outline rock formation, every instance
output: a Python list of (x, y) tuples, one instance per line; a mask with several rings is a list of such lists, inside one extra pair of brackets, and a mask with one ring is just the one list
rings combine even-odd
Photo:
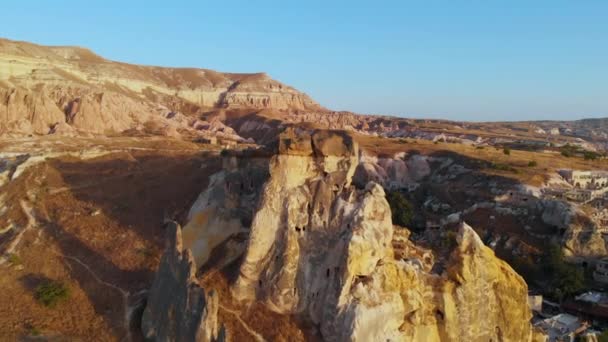
[(186, 126), (168, 118), (170, 113), (202, 114), (209, 110), (222, 108), (235, 109), (246, 108), (250, 110), (262, 109), (326, 111), (308, 96), (263, 74), (238, 74), (222, 73), (204, 69), (148, 67), (110, 61), (103, 58), (86, 49), (75, 47), (51, 47), (0, 39), (0, 134), (48, 134), (58, 123), (66, 123), (79, 131), (97, 134), (114, 134), (152, 122), (165, 126), (183, 129), (194, 128), (193, 118)]
[(392, 158), (379, 158), (375, 156), (362, 155), (360, 161), (353, 178), (353, 182), (360, 187), (364, 187), (369, 181), (373, 181), (382, 185), (384, 188), (393, 189), (405, 188), (416, 185), (422, 179), (431, 173), (430, 167), (428, 161), (428, 157), (420, 155), (414, 155), (406, 159), (405, 153), (398, 153)]
[[(211, 176), (207, 189), (202, 192), (190, 209), (188, 216), (188, 223), (183, 227), (184, 247), (190, 249), (197, 264), (204, 265), (208, 260), (214, 248), (230, 239), (248, 231), (262, 184), (267, 180), (268, 176), (267, 158), (238, 158), (231, 156), (224, 156), (223, 170)], [(246, 247), (242, 241), (232, 241), (227, 253), (223, 255), (225, 264), (240, 256)]]
[(527, 300), (527, 284), (506, 263), (495, 257), (493, 251), (485, 246), (473, 230), (464, 223), (458, 230), (456, 245), (441, 273), (434, 273), (422, 265), (433, 260), (418, 260), (423, 253), (418, 250), (395, 252), (390, 210), (382, 187), (372, 182), (368, 183), (364, 190), (357, 190), (350, 183), (358, 163), (358, 147), (347, 134), (336, 132), (309, 132), (289, 130), (280, 138), (278, 155), (271, 159), (270, 178), (264, 188), (257, 211), (254, 216), (246, 254), (233, 289), (233, 296), (244, 302), (260, 301), (276, 313), (300, 315), (318, 325), (324, 339), (330, 341), (408, 340), (441, 341), (530, 341), (533, 337)]
[(219, 306), (218, 297), (213, 291), (207, 293), (199, 286), (195, 276), (196, 272), (196, 265), (189, 249), (183, 250), (182, 242), (181, 229), (176, 223), (170, 222), (167, 226), (167, 239), (166, 248), (152, 286), (149, 293), (147, 302), (142, 319), (142, 331), (146, 339), (157, 341), (194, 341), (201, 342), (216, 341), (219, 335), (217, 314)]

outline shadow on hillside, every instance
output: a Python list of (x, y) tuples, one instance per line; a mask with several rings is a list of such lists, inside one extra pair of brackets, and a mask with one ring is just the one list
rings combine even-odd
[(103, 157), (96, 160), (84, 161), (80, 160), (72, 161), (53, 160), (49, 164), (60, 173), (63, 182), (72, 196), (84, 207), (90, 207), (91, 212), (101, 209), (101, 213), (122, 227), (136, 232), (140, 237), (152, 242), (160, 249), (163, 245), (164, 232), (162, 226), (164, 219), (172, 219), (184, 224), (189, 208), (207, 184), (209, 176), (219, 170), (221, 165), (220, 159), (215, 155), (205, 153), (195, 156), (190, 155), (180, 156), (168, 156), (144, 154), (134, 158), (119, 158)]
[[(58, 159), (48, 161), (55, 178), (50, 177), (46, 196), (43, 206), (49, 219), (38, 217), (39, 223), (56, 243), (60, 250), (70, 276), (86, 294), (95, 311), (105, 322), (119, 340), (127, 338), (128, 328), (134, 336), (140, 333), (138, 324), (126, 328), (123, 290), (128, 292), (130, 299), (139, 292), (148, 289), (156, 271), (159, 252), (164, 244), (163, 221), (168, 218), (184, 222), (190, 207), (198, 195), (207, 185), (209, 176), (220, 169), (221, 161), (217, 155), (209, 154), (168, 156), (146, 153), (103, 156), (94, 160)], [(34, 286), (33, 280), (23, 279)]]
[[(39, 223), (56, 244), (60, 250), (61, 255), (57, 256), (66, 264), (70, 279), (74, 280), (85, 294), (96, 312), (112, 330), (114, 334), (120, 341), (129, 335), (128, 329), (132, 328), (125, 323), (126, 311), (125, 304), (129, 303), (129, 298), (138, 292), (147, 288), (155, 273), (148, 269), (123, 269), (119, 267), (106, 257), (89, 247), (86, 242), (82, 241), (59, 225), (41, 219)], [(23, 278), (23, 284), (33, 290), (41, 280), (36, 275)], [(138, 333), (136, 330), (131, 333)]]
[[(503, 248), (503, 243), (510, 238), (515, 243), (530, 252), (540, 252), (546, 250), (550, 244), (550, 240), (538, 236), (557, 234), (556, 228), (543, 223), (534, 198), (531, 194), (522, 194), (519, 190), (523, 184), (516, 178), (524, 172), (533, 172), (519, 165), (504, 164), (498, 166), (490, 161), (463, 155), (452, 151), (443, 150), (429, 154), (430, 157), (443, 158), (449, 158), (453, 161), (452, 165), (458, 164), (468, 169), (460, 174), (458, 166), (439, 168), (440, 161), (432, 163), (432, 171), (430, 176), (421, 181), (421, 186), (413, 192), (409, 194), (409, 198), (413, 203), (418, 214), (417, 220), (419, 225), (424, 226), (427, 221), (439, 222), (442, 217), (454, 212), (466, 210), (476, 204), (486, 202), (495, 204), (497, 196), (504, 195), (507, 202), (504, 206), (526, 211), (528, 214), (517, 215), (502, 213), (493, 208), (480, 208), (465, 215), (462, 219), (474, 228), (487, 245), (492, 238), (500, 237), (501, 241), (495, 249), (497, 255), (504, 259), (509, 259), (511, 255), (510, 247)], [(431, 196), (449, 205), (449, 209), (436, 212), (423, 205)], [(436, 182), (437, 178), (443, 181)]]
[(37, 287), (42, 284), (51, 281), (51, 279), (41, 274), (40, 274), (29, 273), (25, 275), (20, 277), (19, 280), (24, 287), (34, 295)]

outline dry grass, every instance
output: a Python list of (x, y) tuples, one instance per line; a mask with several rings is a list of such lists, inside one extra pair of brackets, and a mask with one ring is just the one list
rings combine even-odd
[[(603, 170), (608, 169), (608, 160), (604, 159), (592, 161), (577, 157), (564, 157), (559, 152), (551, 151), (543, 151), (539, 152), (516, 150), (511, 150), (510, 155), (505, 155), (502, 148), (486, 146), (481, 149), (474, 146), (454, 143), (434, 143), (427, 140), (381, 138), (356, 134), (355, 138), (359, 143), (361, 148), (368, 153), (384, 157), (391, 157), (400, 152), (412, 153), (416, 152), (427, 155), (439, 155), (446, 152), (450, 152), (460, 155), (464, 158), (485, 161), (495, 165), (504, 166), (511, 168), (516, 171), (500, 170), (500, 168), (486, 167), (483, 172), (489, 174), (498, 175), (516, 180), (524, 183), (538, 186), (544, 182), (547, 174), (560, 169)], [(528, 166), (531, 161), (536, 161), (536, 166)]]
[[(89, 340), (118, 341), (126, 338), (122, 297), (119, 291), (99, 281), (110, 283), (132, 293), (148, 288), (153, 277), (163, 245), (164, 232), (161, 225), (165, 215), (183, 221), (189, 207), (204, 187), (210, 175), (220, 168), (219, 158), (206, 156), (199, 145), (175, 141), (143, 140), (132, 142), (128, 139), (112, 141), (88, 139), (67, 145), (55, 144), (57, 149), (99, 148), (134, 147), (145, 148), (116, 153), (85, 161), (72, 157), (52, 159), (32, 167), (16, 180), (3, 187), (2, 192), (12, 204), (26, 199), (33, 206), (36, 222), (34, 228), (28, 230), (14, 252), (20, 255), (19, 265), (10, 265), (0, 275), (0, 330), (5, 340), (18, 340), (31, 333), (31, 327), (36, 327), (42, 335), (58, 336), (68, 340)], [(70, 288), (70, 301), (60, 303), (52, 310), (36, 301), (36, 287), (48, 279), (60, 281)], [(2, 217), (23, 227), (28, 221), (15, 204)], [(24, 149), (23, 142), (14, 142), (7, 147)], [(44, 150), (52, 147), (38, 146)]]

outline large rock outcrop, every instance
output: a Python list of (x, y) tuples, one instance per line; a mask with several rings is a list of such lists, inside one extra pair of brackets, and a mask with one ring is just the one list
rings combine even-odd
[(456, 245), (440, 272), (429, 272), (430, 267), (421, 266), (430, 260), (419, 260), (419, 251), (395, 253), (390, 209), (381, 186), (370, 181), (362, 191), (349, 184), (358, 164), (358, 147), (349, 136), (341, 132), (288, 130), (279, 141), (279, 153), (270, 162), (270, 178), (264, 187), (257, 210), (253, 218), (247, 249), (233, 291), (234, 297), (244, 302), (260, 301), (276, 313), (300, 315), (318, 325), (324, 339), (330, 341), (410, 340), (427, 341), (530, 341), (533, 337), (527, 300), (527, 284), (506, 263), (496, 258), (492, 250), (486, 247), (472, 229), (464, 224), (458, 229)]
[(217, 314), (219, 306), (218, 295), (212, 291), (205, 293), (204, 289), (199, 286), (195, 276), (196, 272), (196, 265), (189, 249), (183, 250), (182, 242), (181, 229), (178, 224), (172, 222), (167, 225), (167, 239), (166, 248), (152, 286), (149, 293), (147, 302), (142, 319), (142, 331), (146, 339), (157, 341), (192, 341), (201, 342), (216, 341), (219, 335)]
[(204, 265), (209, 259), (213, 250), (231, 239), (223, 256), (224, 263), (228, 263), (241, 255), (246, 247), (242, 239), (233, 239), (243, 234), (247, 234), (262, 185), (268, 178), (268, 167), (267, 158), (237, 158), (233, 156), (225, 156), (223, 163), (223, 170), (211, 176), (207, 189), (202, 192), (190, 209), (188, 216), (188, 222), (183, 228), (184, 247), (191, 250), (197, 265)]
[(212, 70), (191, 68), (167, 68), (135, 65), (107, 60), (84, 48), (42, 46), (29, 43), (0, 39), (0, 134), (48, 134), (57, 123), (66, 123), (83, 132), (98, 134), (114, 134), (143, 125), (148, 122), (185, 129), (189, 126), (176, 125), (175, 120), (164, 120), (176, 113), (202, 114), (214, 109), (224, 108), (237, 110), (244, 108), (251, 110), (270, 109), (282, 111), (326, 111), (305, 94), (275, 80), (262, 73), (250, 74), (221, 73)]

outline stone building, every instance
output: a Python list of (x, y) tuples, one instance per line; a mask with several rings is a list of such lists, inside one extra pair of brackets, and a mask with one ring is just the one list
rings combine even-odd
[(608, 172), (604, 171), (591, 171), (569, 170), (561, 170), (560, 175), (567, 181), (574, 186), (578, 188), (585, 189), (595, 189), (604, 188), (608, 186)]

